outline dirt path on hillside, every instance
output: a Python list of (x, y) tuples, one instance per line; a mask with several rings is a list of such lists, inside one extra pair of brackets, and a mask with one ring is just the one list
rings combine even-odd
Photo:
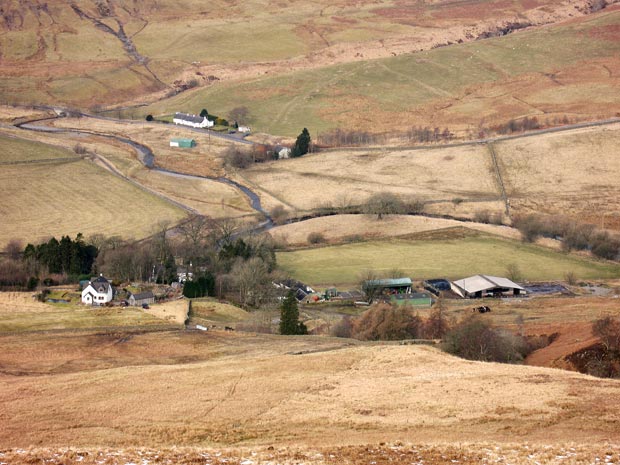
[(529, 355), (524, 362), (528, 365), (573, 370), (573, 366), (565, 360), (566, 356), (590, 346), (594, 344), (599, 340), (592, 332), (592, 324), (589, 322), (576, 322), (574, 323), (543, 325), (535, 325), (527, 328), (527, 333), (540, 335), (545, 334), (550, 335), (558, 332), (559, 336), (548, 346), (538, 350)]

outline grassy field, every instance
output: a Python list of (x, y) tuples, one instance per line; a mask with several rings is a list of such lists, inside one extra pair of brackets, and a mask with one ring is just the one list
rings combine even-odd
[(466, 228), (480, 231), (512, 239), (520, 239), (520, 233), (515, 229), (503, 226), (426, 217), (422, 216), (400, 215), (389, 215), (378, 221), (377, 215), (363, 215), (336, 215), (316, 218), (275, 227), (269, 231), (272, 236), (289, 245), (308, 245), (308, 235), (312, 233), (322, 234), (329, 243), (346, 241), (355, 236), (365, 239), (405, 236), (436, 231), (440, 234), (440, 230), (447, 230), (451, 228)]
[(75, 153), (62, 148), (46, 144), (36, 143), (2, 135), (0, 133), (0, 144), (3, 148), (0, 152), (0, 164), (6, 163), (27, 162), (43, 160), (48, 160), (66, 158), (73, 158), (78, 159)]
[[(80, 1), (78, 14), (69, 4), (39, 5), (39, 0), (32, 0), (33, 9), (24, 9), (18, 0), (8, 0), (4, 6), (5, 19), (0, 25), (0, 46), (5, 52), (0, 67), (0, 100), (8, 102), (66, 104), (86, 107), (131, 101), (140, 102), (166, 96), (170, 90), (194, 82), (211, 90), (178, 97), (165, 105), (176, 111), (185, 103), (202, 108), (207, 101), (211, 110), (223, 114), (234, 107), (246, 103), (251, 111), (252, 125), (271, 132), (293, 135), (306, 125), (314, 132), (339, 125), (367, 127), (369, 115), (378, 129), (392, 126), (386, 121), (399, 121), (404, 125), (426, 118), (429, 109), (419, 105), (440, 105), (432, 124), (462, 125), (463, 112), (491, 119), (499, 113), (522, 114), (529, 107), (510, 98), (532, 93), (532, 100), (543, 105), (566, 96), (564, 106), (577, 103), (581, 115), (607, 110), (616, 103), (614, 79), (583, 75), (570, 68), (586, 60), (596, 70), (596, 59), (615, 56), (613, 29), (593, 36), (574, 23), (559, 29), (543, 28), (535, 34), (526, 33), (490, 41), (484, 46), (455, 46), (512, 22), (551, 24), (583, 15), (586, 0), (574, 0), (566, 4), (545, 0), (489, 1), (477, 0), (461, 5), (438, 3), (405, 4), (390, 0), (377, 5), (373, 0), (284, 4), (278, 1), (213, 1), (207, 11), (198, 0), (174, 0), (162, 5), (105, 6), (94, 0)], [(559, 71), (583, 80), (575, 89), (550, 87), (542, 73)], [(500, 87), (513, 89), (482, 100), (477, 95), (479, 82), (500, 82)], [(148, 67), (136, 56), (129, 55), (116, 34), (120, 26)], [(584, 89), (595, 89), (601, 101), (596, 111), (592, 102), (578, 95)], [(276, 79), (229, 86), (221, 84), (266, 76)], [(111, 27), (107, 32), (95, 24), (95, 19)], [(407, 54), (434, 49), (432, 54)]]
[[(299, 158), (258, 164), (242, 172), (244, 179), (268, 197), (279, 199), (291, 210), (309, 210), (321, 207), (342, 207), (362, 204), (372, 193), (388, 191), (407, 199), (430, 201), (425, 207), (426, 213), (447, 214), (459, 218), (475, 218), (477, 212), (504, 215), (505, 206), (501, 199), (497, 175), (488, 146), (479, 144), (457, 147), (442, 147), (411, 150), (352, 151), (344, 149), (309, 155)], [(620, 173), (616, 148), (620, 140), (620, 124), (616, 124), (544, 134), (493, 143), (500, 173), (504, 183), (513, 214), (534, 212), (568, 215), (589, 221), (599, 226), (620, 230), (620, 190), (616, 179)], [(592, 158), (592, 150), (596, 151), (596, 157)]]
[(474, 130), (480, 126), (527, 115), (543, 119), (566, 115), (588, 119), (615, 113), (618, 103), (618, 42), (613, 34), (620, 19), (620, 11), (610, 12), (559, 26), (512, 34), (504, 37), (440, 48), (408, 55), (357, 62), (259, 78), (249, 82), (232, 82), (182, 94), (145, 108), (142, 113), (165, 114), (179, 107), (198, 112), (205, 101), (216, 114), (225, 114), (232, 108), (243, 105), (249, 109), (251, 125), (261, 131), (292, 136), (306, 126), (314, 137), (330, 128), (341, 127), (378, 132), (382, 130), (404, 130), (412, 126), (447, 127), (454, 131)]
[[(159, 221), (166, 220), (176, 222), (185, 216), (184, 211), (153, 195), (146, 192), (85, 160), (68, 163), (6, 165), (0, 172), (0, 183), (3, 201), (0, 211), (3, 219), (0, 225), (0, 243), (5, 244), (12, 239), (18, 238), (24, 241), (38, 241), (54, 235), (58, 237), (67, 234), (74, 237), (80, 231), (86, 236), (94, 233), (139, 238), (152, 234)], [(33, 152), (41, 145), (34, 144)]]
[(416, 279), (437, 278), (442, 277), (457, 279), (476, 274), (506, 275), (508, 265), (516, 264), (525, 279), (533, 281), (563, 279), (566, 273), (571, 271), (580, 279), (615, 278), (620, 276), (620, 265), (600, 262), (561, 253), (541, 247), (493, 237), (479, 236), (455, 240), (421, 240), (415, 241), (397, 240), (364, 242), (277, 253), (278, 265), (293, 277), (315, 286), (356, 286), (365, 270), (374, 270), (382, 275), (396, 269), (405, 275)]
[(617, 227), (620, 220), (620, 185), (617, 181), (620, 171), (620, 161), (617, 156), (617, 148), (620, 143), (620, 124), (593, 129), (585, 129), (502, 142), (496, 145), (498, 160), (508, 195), (514, 208), (524, 211), (530, 210), (556, 214), (571, 214), (582, 220), (586, 219), (601, 227)]
[[(377, 192), (390, 191), (407, 199), (451, 201), (455, 199), (483, 200), (490, 198), (499, 198), (499, 191), (494, 176), (490, 154), (484, 146), (467, 146), (450, 148), (421, 150), (352, 152), (346, 150), (317, 154), (300, 158), (259, 164), (243, 172), (243, 176), (263, 190), (301, 210), (307, 210), (323, 206), (360, 205), (370, 195)], [(273, 176), (274, 169), (278, 171), (278, 176)]]

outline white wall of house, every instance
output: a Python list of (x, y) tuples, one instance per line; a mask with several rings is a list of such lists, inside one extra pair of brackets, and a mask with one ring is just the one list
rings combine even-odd
[(106, 303), (112, 301), (113, 297), (113, 290), (111, 284), (107, 288), (107, 292), (103, 293), (98, 292), (93, 286), (89, 283), (82, 292), (82, 303), (92, 305), (101, 305)]
[(179, 118), (173, 118), (173, 123), (192, 127), (197, 128), (208, 128), (214, 126), (214, 122), (210, 121), (205, 117), (204, 117), (201, 123), (196, 123)]

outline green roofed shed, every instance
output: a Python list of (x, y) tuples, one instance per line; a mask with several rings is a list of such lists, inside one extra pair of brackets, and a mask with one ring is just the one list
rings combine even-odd
[(170, 146), (173, 147), (188, 148), (192, 148), (196, 146), (196, 142), (194, 139), (180, 138), (174, 138), (170, 140)]
[(412, 287), (412, 280), (409, 278), (395, 278), (393, 279), (383, 279), (373, 280), (367, 281), (368, 285), (382, 288), (399, 287)]
[(400, 295), (398, 294), (390, 296), (390, 302), (399, 305), (407, 305), (415, 307), (428, 308), (432, 307), (433, 301), (431, 295), (428, 293), (422, 292), (424, 293), (416, 293)]

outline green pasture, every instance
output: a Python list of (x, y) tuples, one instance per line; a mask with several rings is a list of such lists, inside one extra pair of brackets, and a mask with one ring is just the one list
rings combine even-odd
[(422, 240), (414, 241), (402, 240), (376, 241), (283, 252), (277, 253), (277, 261), (280, 268), (294, 278), (315, 286), (352, 286), (357, 284), (365, 270), (373, 270), (380, 275), (385, 275), (396, 269), (412, 279), (444, 278), (455, 279), (477, 274), (506, 276), (509, 265), (516, 265), (526, 280), (534, 281), (563, 279), (567, 272), (572, 272), (579, 279), (600, 279), (620, 277), (620, 265), (597, 261), (559, 252), (533, 245), (486, 236), (478, 236), (457, 240)]
[[(155, 103), (142, 109), (143, 114), (167, 114), (177, 110), (196, 112), (205, 107), (214, 113), (223, 115), (236, 106), (246, 106), (249, 110), (249, 124), (261, 131), (291, 136), (297, 135), (302, 127), (308, 127), (312, 134), (343, 125), (339, 120), (346, 120), (348, 114), (368, 113), (371, 120), (374, 112), (412, 112), (418, 105), (461, 95), (471, 86), (486, 82), (495, 82), (528, 73), (546, 73), (576, 65), (585, 60), (616, 55), (620, 52), (620, 42), (600, 39), (588, 34), (593, 27), (620, 24), (620, 12), (614, 12), (585, 22), (516, 33), (507, 36), (440, 48), (410, 55), (332, 66), (242, 82), (224, 83), (184, 93), (167, 100)], [(577, 85), (574, 90), (578, 95), (580, 89)]]

